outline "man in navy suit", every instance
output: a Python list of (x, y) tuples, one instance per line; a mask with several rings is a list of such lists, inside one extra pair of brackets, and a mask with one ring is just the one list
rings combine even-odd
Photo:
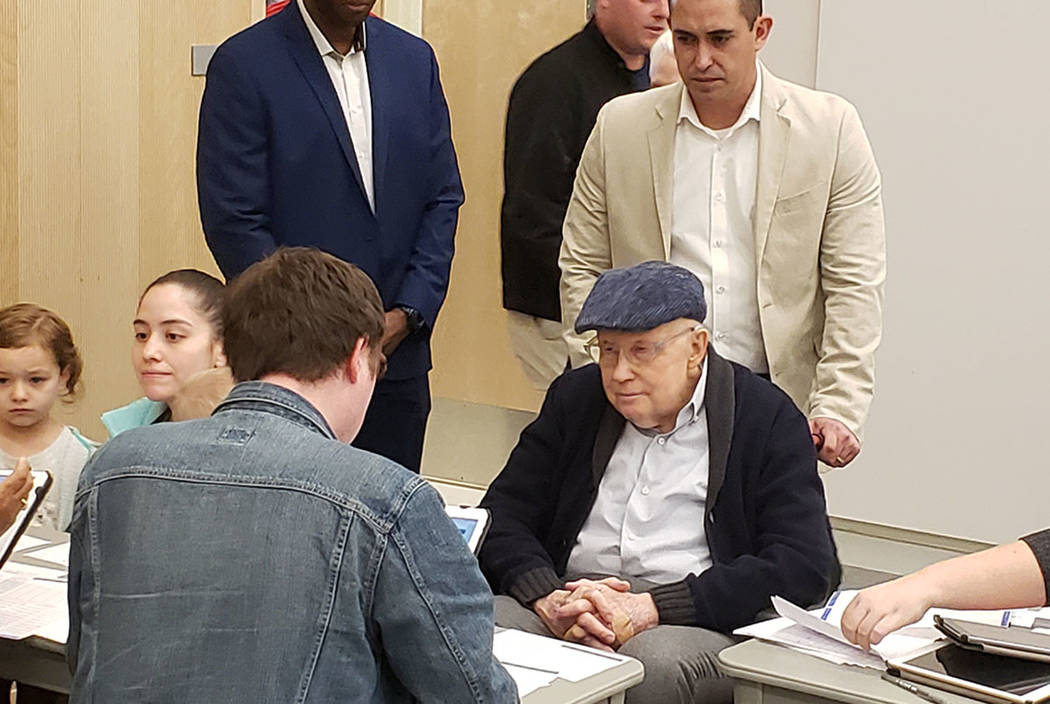
[(383, 349), (390, 361), (385, 378), (378, 384), (363, 428), (354, 443), (418, 471), (430, 398), (427, 374), (431, 366), (429, 337), (447, 290), (458, 210), (464, 199), (446, 105), (433, 52), (427, 43), (369, 14), (376, 0), (295, 0), (279, 13), (231, 37), (218, 48), (210, 64), (200, 114), (197, 166), (199, 205), (208, 247), (228, 279), (282, 245), (312, 245), (359, 266), (373, 279), (383, 299), (386, 316)]

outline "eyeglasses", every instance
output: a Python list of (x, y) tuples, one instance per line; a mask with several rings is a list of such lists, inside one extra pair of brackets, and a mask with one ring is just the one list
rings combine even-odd
[(596, 336), (584, 346), (592, 358), (602, 366), (615, 366), (621, 353), (628, 362), (633, 365), (643, 365), (651, 362), (657, 358), (666, 345), (678, 337), (701, 330), (703, 327), (701, 323), (672, 335), (663, 340), (654, 342), (644, 341), (637, 341), (628, 348), (624, 350), (609, 342), (602, 342)]

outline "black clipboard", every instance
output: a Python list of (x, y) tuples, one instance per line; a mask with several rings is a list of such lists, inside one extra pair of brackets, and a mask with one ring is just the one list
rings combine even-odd
[[(13, 553), (20, 537), (24, 534), (51, 487), (53, 483), (53, 478), (50, 472), (45, 470), (32, 470), (31, 474), (33, 478), (33, 487), (30, 492), (30, 499), (17, 516), (14, 524), (0, 536), (0, 570)], [(14, 470), (10, 469), (0, 469), (0, 482), (12, 474)]]

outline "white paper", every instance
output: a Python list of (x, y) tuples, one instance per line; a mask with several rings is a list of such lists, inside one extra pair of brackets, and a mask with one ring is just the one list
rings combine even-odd
[(41, 560), (61, 565), (67, 568), (69, 563), (70, 543), (65, 542), (47, 548), (30, 552), (20, 553), (25, 557)]
[(783, 645), (837, 664), (844, 664), (883, 669), (884, 665), (880, 657), (872, 653), (864, 651), (854, 646), (829, 637), (796, 623), (789, 618), (782, 617), (738, 629), (733, 633)]
[(66, 585), (58, 582), (37, 579), (22, 575), (0, 578), (0, 637), (18, 640), (42, 633), (53, 640), (64, 642), (68, 632), (68, 615), (66, 597)]
[(50, 541), (25, 534), (23, 534), (19, 539), (16, 545), (15, 551), (16, 553), (50, 544)]
[[(861, 650), (846, 639), (841, 630), (841, 614), (857, 592), (852, 591), (839, 593), (829, 601), (830, 606), (809, 612), (777, 596), (772, 597), (774, 607), (780, 615), (856, 650)], [(872, 646), (871, 650), (884, 660), (904, 659), (939, 639), (940, 633), (932, 637), (923, 632), (917, 635), (905, 634), (899, 631), (884, 637), (878, 645)]]
[(24, 564), (19, 562), (10, 561), (4, 565), (3, 572), (4, 576), (21, 576), (41, 579), (65, 583), (67, 582), (68, 573), (65, 569)]
[(524, 697), (533, 692), (552, 683), (558, 676), (516, 665), (504, 661), (503, 665), (514, 681), (517, 688), (519, 697)]
[(619, 665), (628, 660), (625, 656), (605, 652), (551, 638), (511, 629), (499, 630), (494, 636), (493, 653), (501, 663), (517, 666), (508, 670), (518, 683), (518, 673), (528, 668), (531, 673), (519, 682), (519, 691), (523, 683), (528, 686), (543, 679), (539, 676), (549, 677), (548, 683), (557, 678), (577, 682)]
[(551, 638), (547, 638), (512, 629), (504, 629), (494, 634), (493, 653), (500, 662), (510, 662), (540, 670), (545, 670), (556, 675), (559, 671), (560, 665), (558, 658), (561, 641)]
[(561, 663), (559, 677), (570, 681), (577, 682), (614, 667), (626, 661), (625, 657), (574, 644), (561, 643), (561, 651), (558, 657)]

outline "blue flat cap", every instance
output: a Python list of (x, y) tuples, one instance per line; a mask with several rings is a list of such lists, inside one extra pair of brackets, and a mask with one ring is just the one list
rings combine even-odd
[(707, 311), (702, 282), (692, 273), (683, 267), (659, 261), (649, 261), (631, 267), (609, 270), (601, 274), (584, 303), (574, 327), (577, 334), (598, 329), (630, 331), (634, 332), (649, 330), (676, 319), (685, 318), (703, 322)]

